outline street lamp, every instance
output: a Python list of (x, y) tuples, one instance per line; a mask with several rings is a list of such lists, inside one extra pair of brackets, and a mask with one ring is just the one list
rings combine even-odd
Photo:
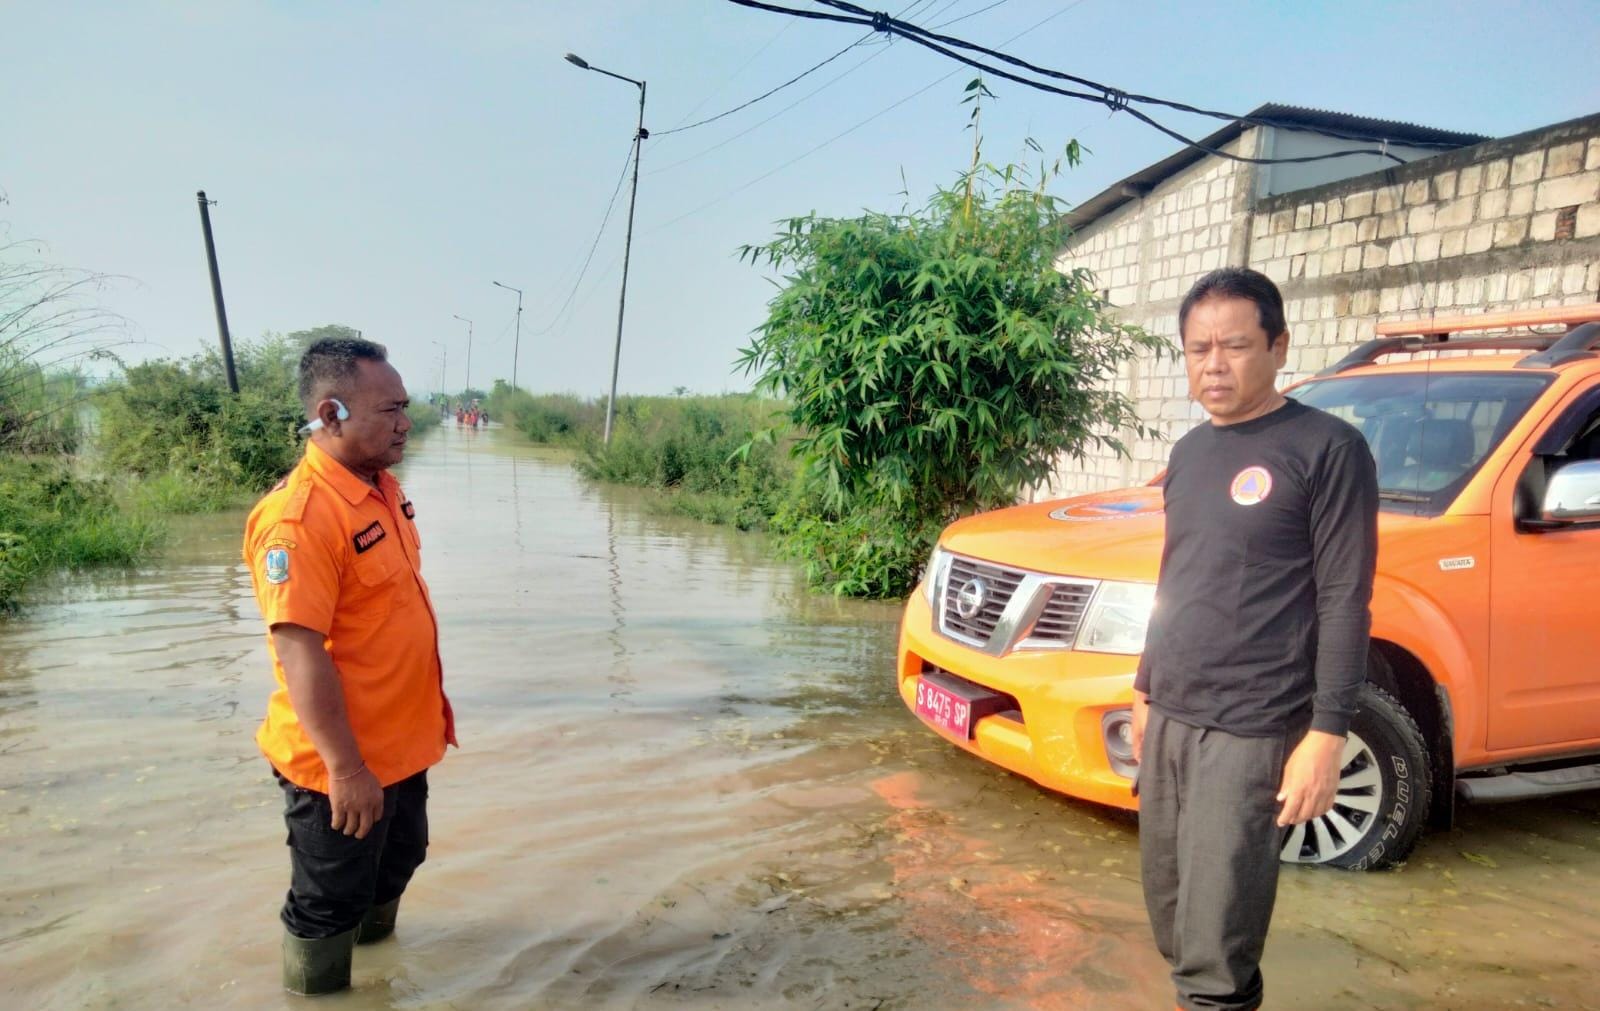
[(628, 271), (642, 141), (649, 137), (643, 123), (647, 83), (592, 66), (575, 54), (567, 53), (565, 59), (579, 68), (592, 71), (636, 85), (639, 90), (639, 121), (635, 137), (632, 179), (621, 287), (610, 391), (607, 406), (603, 442), (608, 446), (611, 437), (614, 417)]
[(464, 389), (471, 390), (470, 379), (471, 347), (472, 343), (473, 321), (464, 317), (458, 315), (452, 314), (454, 318), (467, 324), (468, 328), (468, 341), (467, 352), (466, 373)]
[(522, 313), (522, 302), (523, 290), (496, 281), (491, 281), (494, 285), (516, 293), (517, 297), (516, 332), (514, 347), (513, 379), (512, 386), (514, 390), (517, 386), (517, 367), (520, 342), (520, 320)]
[(439, 388), (440, 396), (446, 396), (446, 394), (448, 348), (445, 343), (438, 341), (432, 341), (433, 345), (441, 349), (441, 362)]

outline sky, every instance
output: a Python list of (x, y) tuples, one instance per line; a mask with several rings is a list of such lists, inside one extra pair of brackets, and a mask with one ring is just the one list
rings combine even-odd
[[(723, 0), (537, 0), (528, 3), (64, 2), (5, 6), (6, 53), (0, 75), (0, 231), (38, 244), (52, 263), (114, 275), (97, 303), (129, 321), (124, 360), (186, 356), (215, 345), (217, 332), (194, 193), (207, 191), (234, 341), (340, 322), (384, 343), (414, 393), (511, 378), (533, 391), (600, 395), (609, 387), (629, 190), (624, 177), (639, 109), (637, 87), (563, 62), (565, 52), (649, 85), (618, 384), (624, 394), (748, 390), (751, 380), (732, 365), (775, 293), (773, 273), (739, 260), (738, 248), (770, 239), (782, 219), (810, 212), (839, 217), (919, 203), (963, 168), (972, 154), (961, 90), (976, 72), (905, 41), (868, 41), (772, 97), (714, 123), (666, 135), (666, 131), (727, 110), (789, 79), (867, 34), (859, 28), (742, 8)], [(1501, 137), (1600, 111), (1600, 86), (1588, 68), (1600, 23), (1595, 0), (1446, 3), (1043, 0), (891, 0), (907, 20), (1112, 86), (1239, 113), (1275, 101)], [(1029, 136), (1051, 153), (1076, 137), (1091, 153), (1052, 190), (1075, 203), (1176, 150), (1176, 143), (1122, 114), (993, 79), (982, 126), (989, 160), (1013, 161)], [(1222, 124), (1174, 115), (1170, 125), (1200, 137)], [(525, 290), (520, 340), (515, 337), (516, 296), (493, 281)]]

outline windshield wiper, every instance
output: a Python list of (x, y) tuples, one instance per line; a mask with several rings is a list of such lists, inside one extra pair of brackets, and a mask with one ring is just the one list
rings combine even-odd
[(1399, 490), (1381, 489), (1378, 496), (1380, 501), (1390, 501), (1421, 504), (1429, 503), (1433, 500), (1431, 495), (1417, 493)]

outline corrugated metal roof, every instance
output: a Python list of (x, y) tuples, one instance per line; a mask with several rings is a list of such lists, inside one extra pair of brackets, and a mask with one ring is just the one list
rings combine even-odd
[[(1247, 115), (1251, 120), (1267, 120), (1269, 125), (1286, 130), (1333, 130), (1359, 141), (1400, 143), (1415, 146), (1437, 146), (1442, 150), (1456, 149), (1489, 140), (1488, 136), (1440, 129), (1396, 121), (1267, 102)], [(1075, 229), (1080, 229), (1152, 188), (1166, 178), (1207, 156), (1205, 151), (1186, 146), (1169, 157), (1131, 174), (1080, 204), (1065, 215), (1066, 222)], [(1251, 124), (1241, 118), (1199, 141), (1204, 147), (1217, 148), (1234, 140)]]

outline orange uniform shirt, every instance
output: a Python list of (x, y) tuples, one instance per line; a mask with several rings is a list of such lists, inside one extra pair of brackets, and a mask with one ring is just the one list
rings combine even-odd
[(453, 715), (442, 686), (436, 618), (421, 571), (420, 540), (413, 520), (414, 510), (392, 475), (382, 472), (375, 490), (312, 442), (300, 464), (253, 508), (246, 525), (244, 552), (258, 603), (269, 629), (268, 643), (277, 685), (256, 740), (267, 759), (289, 782), (324, 793), (328, 790), (328, 771), (291, 706), (282, 665), (270, 636), (272, 626), (289, 622), (322, 633), (341, 681), (349, 724), (367, 766), (385, 787), (436, 764), (455, 739)]

